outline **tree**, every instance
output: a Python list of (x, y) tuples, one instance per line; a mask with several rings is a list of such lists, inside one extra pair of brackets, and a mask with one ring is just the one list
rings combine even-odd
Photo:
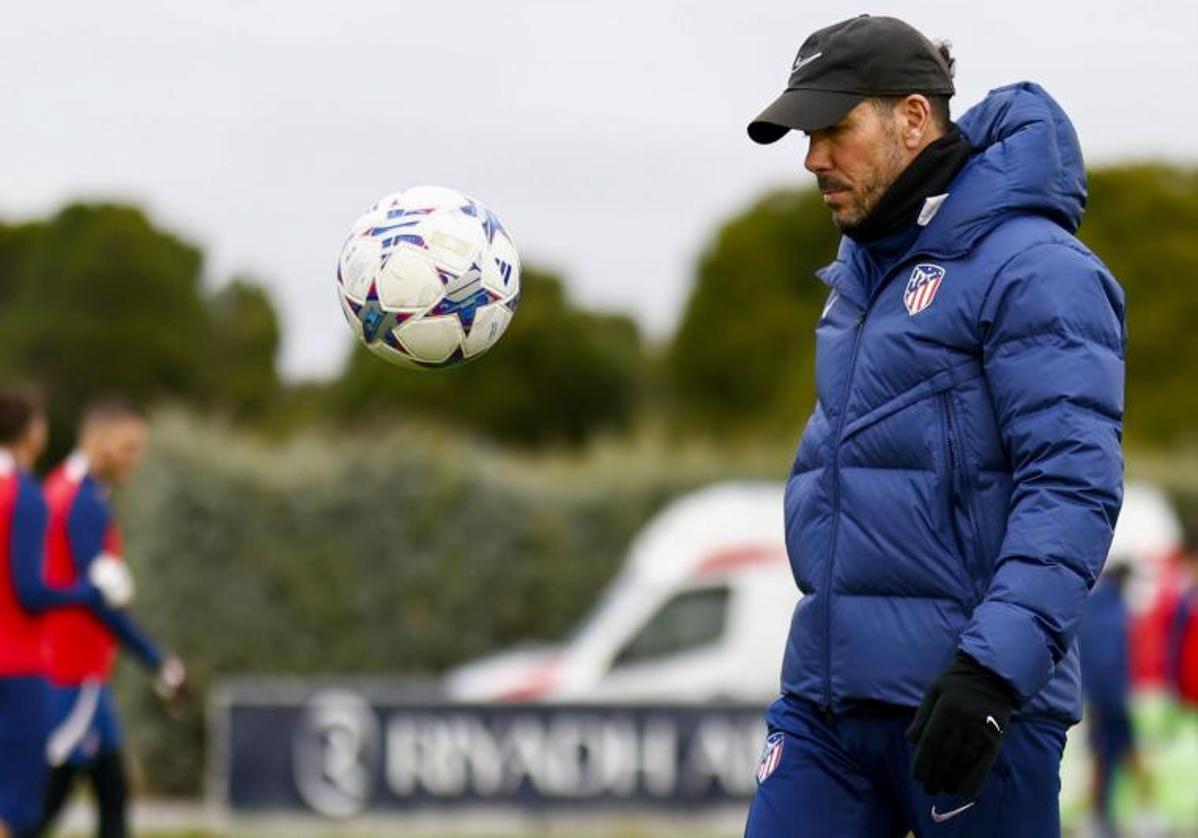
[[(29, 252), (32, 239), (41, 234), (44, 228), (44, 224), (33, 222), (13, 226), (0, 224), (0, 312), (10, 309), (17, 294), (25, 258)], [(12, 360), (8, 358), (0, 358), (1, 364)]]
[(701, 259), (696, 280), (678, 331), (667, 352), (664, 369), (679, 421), (716, 430), (774, 430), (795, 425), (810, 409), (813, 400), (812, 357), (814, 349), (813, 328), (829, 290), (812, 274), (835, 257), (838, 236), (817, 191), (774, 191), (724, 225)]
[(206, 363), (210, 393), (215, 402), (239, 418), (260, 416), (272, 403), (279, 391), (279, 381), (275, 363), (280, 341), (280, 329), (277, 315), (267, 292), (261, 287), (244, 278), (237, 278), (213, 295), (208, 302), (211, 325), (208, 359)]
[(36, 244), (45, 235), (46, 223), (41, 221), (33, 221), (10, 226), (0, 224), (0, 374), (7, 380), (35, 377), (23, 366), (21, 358), (17, 357), (15, 336), (11, 330), (16, 324), (15, 307), (21, 300), (24, 287), (29, 283), (27, 266)]
[(81, 406), (96, 394), (117, 391), (142, 401), (163, 395), (189, 395), (199, 390), (209, 334), (207, 316), (200, 292), (201, 254), (194, 246), (152, 227), (143, 214), (134, 208), (110, 205), (75, 205), (65, 208), (47, 222), (18, 228), (22, 232), (0, 264), (5, 273), (2, 283), (11, 295), (0, 317), (0, 346), (8, 357), (10, 370), (35, 380), (47, 391), (56, 447), (60, 452)]
[(571, 305), (557, 276), (525, 267), (519, 308), (508, 330), (496, 346), (484, 356), (459, 367), (429, 372), (398, 370), (355, 346), (343, 377), (333, 388), (332, 398), (339, 417), (353, 419), (373, 419), (395, 412), (429, 416), (499, 439), (525, 444), (576, 443), (601, 430), (622, 428), (630, 422), (637, 403), (643, 357), (636, 325), (627, 317), (590, 313)]
[(1198, 389), (1194, 385), (1194, 371), (1198, 369), (1198, 341), (1194, 340), (1193, 326), (1198, 320), (1198, 241), (1198, 170), (1156, 165), (1133, 165), (1098, 170), (1089, 174), (1090, 197), (1080, 236), (1107, 263), (1126, 291), (1129, 344), (1127, 359), (1125, 437), (1131, 443), (1154, 448), (1198, 439)]

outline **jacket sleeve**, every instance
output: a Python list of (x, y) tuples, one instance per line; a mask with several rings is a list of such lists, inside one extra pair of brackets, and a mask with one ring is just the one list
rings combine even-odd
[(1002, 267), (983, 304), (980, 322), (984, 370), (1013, 482), (1007, 526), (988, 591), (959, 640), (960, 649), (1008, 681), (1023, 702), (1040, 692), (1072, 645), (1088, 596), (1105, 560), (1122, 500), (1123, 464), (1121, 446), (1126, 335), (1122, 290), (1096, 259), (1069, 246), (1057, 243), (1032, 246)]
[(149, 670), (158, 670), (166, 659), (160, 648), (128, 613), (100, 606), (94, 612), (109, 630), (113, 632), (125, 648), (132, 652), (137, 659)]
[(103, 504), (81, 490), (76, 496), (68, 512), (67, 521), (68, 538), (77, 576), (81, 580), (88, 579), (90, 567), (93, 560), (104, 551), (105, 532), (109, 522), (109, 514)]
[[(70, 510), (68, 521), (69, 538), (76, 563), (76, 569), (80, 579), (87, 579), (92, 561), (104, 551), (105, 533), (109, 523), (109, 513), (106, 507), (94, 498), (81, 493)], [(147, 668), (156, 669), (161, 666), (164, 656), (159, 648), (133, 618), (123, 610), (111, 609), (99, 599), (91, 604), (92, 614), (114, 634), (123, 646), (131, 651)]]

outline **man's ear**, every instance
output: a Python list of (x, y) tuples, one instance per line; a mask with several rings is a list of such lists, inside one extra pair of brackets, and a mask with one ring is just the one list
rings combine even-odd
[(931, 105), (928, 99), (920, 94), (911, 94), (906, 97), (899, 106), (900, 136), (905, 147), (912, 151), (920, 149), (934, 138), (935, 129)]

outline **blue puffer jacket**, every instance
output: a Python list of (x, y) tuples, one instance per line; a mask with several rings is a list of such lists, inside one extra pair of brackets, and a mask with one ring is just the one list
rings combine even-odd
[(820, 277), (834, 289), (816, 331), (817, 405), (805, 428), (785, 495), (785, 527), (792, 572), (804, 595), (795, 611), (785, 655), (782, 704), (798, 696), (837, 712), (862, 699), (916, 707), (933, 679), (959, 648), (1009, 681), (1022, 700), (1022, 713), (1077, 721), (1081, 710), (1076, 632), (1087, 597), (1105, 559), (1122, 498), (1121, 434), (1125, 348), (1124, 295), (1104, 265), (1074, 237), (1086, 202), (1085, 174), (1077, 138), (1066, 115), (1043, 89), (1027, 82), (993, 91), (957, 123), (976, 149), (909, 252), (881, 276), (869, 255), (848, 238)]

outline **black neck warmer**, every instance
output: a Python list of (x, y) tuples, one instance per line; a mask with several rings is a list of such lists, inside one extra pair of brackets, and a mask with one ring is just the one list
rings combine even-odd
[(911, 225), (916, 221), (926, 198), (943, 193), (971, 155), (972, 146), (954, 123), (945, 135), (929, 145), (903, 170), (883, 195), (868, 216), (857, 226), (843, 233), (860, 244), (875, 242)]

